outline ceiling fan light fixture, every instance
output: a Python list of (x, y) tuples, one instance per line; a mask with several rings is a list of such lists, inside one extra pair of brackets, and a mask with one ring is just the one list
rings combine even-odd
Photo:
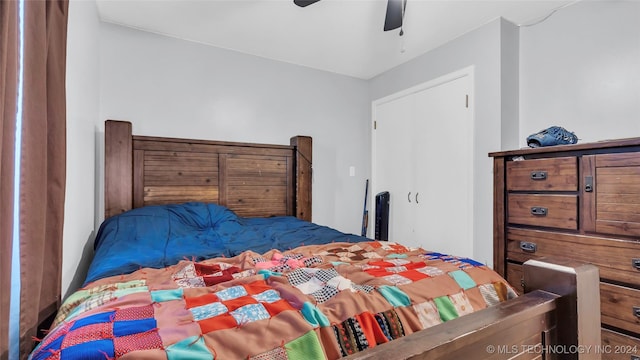
[(305, 7), (314, 3), (318, 2), (320, 0), (294, 0), (294, 4), (301, 7)]
[(384, 31), (388, 31), (403, 27), (403, 19), (405, 11), (406, 5), (406, 0), (388, 0), (385, 19), (384, 27)]
[[(403, 20), (405, 12), (407, 0), (388, 0), (387, 4), (384, 27), (384, 31), (388, 31), (393, 30), (400, 28), (400, 36), (404, 36), (403, 25)], [(313, 4), (321, 0), (294, 0), (294, 4), (300, 7), (305, 7)]]

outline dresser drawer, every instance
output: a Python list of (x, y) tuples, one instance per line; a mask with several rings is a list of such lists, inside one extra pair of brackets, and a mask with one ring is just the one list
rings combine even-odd
[(506, 163), (506, 185), (508, 191), (577, 191), (578, 187), (577, 164), (577, 157), (558, 157), (560, 158), (539, 159), (516, 161), (510, 161)]
[(640, 359), (640, 339), (609, 330), (603, 328), (601, 332), (602, 342), (603, 347), (600, 352), (602, 354), (602, 359), (611, 360), (623, 360)]
[(516, 224), (549, 227), (572, 230), (577, 230), (578, 226), (577, 215), (578, 199), (576, 195), (534, 194), (508, 194), (508, 202), (507, 223)]
[(601, 318), (602, 323), (630, 331), (640, 333), (640, 290), (630, 288), (606, 283), (600, 283), (601, 303)]
[(523, 262), (529, 259), (544, 257), (563, 257), (598, 266), (601, 279), (605, 279), (632, 284), (640, 285), (640, 270), (634, 266), (634, 259), (640, 259), (640, 241), (616, 240), (591, 236), (557, 233), (549, 231), (513, 228), (509, 227), (507, 231), (507, 258), (512, 261)]
[(510, 263), (508, 263), (507, 266), (506, 279), (511, 286), (517, 291), (518, 295), (524, 294), (523, 281), (523, 274), (522, 265)]

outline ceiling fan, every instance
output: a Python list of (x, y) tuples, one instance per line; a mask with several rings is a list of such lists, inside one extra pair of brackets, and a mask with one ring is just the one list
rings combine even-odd
[[(403, 19), (405, 11), (406, 5), (407, 0), (388, 0), (385, 19), (384, 27), (384, 31), (395, 30), (393, 29), (401, 28), (403, 24)], [(314, 3), (318, 2), (320, 0), (294, 0), (294, 4), (295, 4), (301, 7), (305, 7)], [(403, 35), (402, 28), (400, 34)]]

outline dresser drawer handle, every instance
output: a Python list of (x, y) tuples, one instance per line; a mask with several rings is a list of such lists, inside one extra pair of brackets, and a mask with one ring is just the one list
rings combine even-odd
[(546, 216), (548, 212), (548, 209), (543, 207), (531, 207), (531, 214), (535, 216)]
[(530, 242), (521, 242), (520, 245), (520, 249), (525, 252), (531, 253), (535, 253), (537, 249), (537, 247), (536, 243)]
[(632, 265), (635, 269), (640, 270), (640, 258), (632, 258)]
[(545, 171), (532, 171), (530, 174), (531, 181), (532, 180), (546, 180), (547, 176), (547, 172)]
[(633, 306), (633, 315), (639, 318), (640, 318), (640, 306)]

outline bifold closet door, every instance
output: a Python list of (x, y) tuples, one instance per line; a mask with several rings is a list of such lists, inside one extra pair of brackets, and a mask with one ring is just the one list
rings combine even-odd
[(414, 97), (404, 97), (379, 105), (376, 109), (376, 145), (375, 152), (376, 162), (373, 175), (376, 191), (386, 191), (390, 192), (389, 211), (389, 240), (408, 244), (413, 238), (413, 209), (408, 201), (407, 195), (412, 186), (412, 165), (413, 161), (411, 148), (414, 105)]
[(374, 112), (376, 127), (374, 131), (374, 159), (373, 172), (374, 191), (390, 191), (390, 209), (389, 240), (445, 253), (472, 257), (473, 253), (473, 214), (472, 179), (473, 119), (468, 96), (472, 82), (469, 76), (464, 76), (437, 84), (376, 105)]
[(473, 200), (472, 196), (473, 164), (472, 156), (473, 148), (473, 130), (472, 117), (467, 98), (470, 84), (469, 77), (465, 76), (416, 93), (415, 104), (414, 138), (412, 152), (414, 156), (414, 190), (417, 194), (415, 213), (415, 239), (420, 242), (424, 242), (427, 249), (460, 256), (473, 257)]

